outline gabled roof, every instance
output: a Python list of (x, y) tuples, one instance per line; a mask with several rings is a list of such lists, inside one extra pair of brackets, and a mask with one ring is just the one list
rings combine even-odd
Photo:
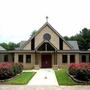
[(38, 49), (41, 45), (45, 43), (49, 43), (55, 50), (58, 50), (50, 41), (46, 40), (42, 41), (35, 49), (35, 50), (39, 50)]
[(27, 41), (21, 41), (20, 43), (20, 47), (22, 47), (25, 43)]
[(79, 50), (78, 44), (77, 41), (67, 41), (73, 48), (75, 50)]
[(1, 46), (0, 45), (0, 50), (6, 51), (5, 50), (7, 49), (5, 49)]
[(53, 29), (53, 33), (54, 32), (68, 45), (69, 45), (69, 46), (72, 50), (73, 48), (66, 40), (65, 42), (64, 38), (52, 27), (47, 21), (38, 31), (36, 34), (31, 37), (22, 45), (21, 49), (23, 49), (35, 36), (43, 30), (43, 27), (44, 29), (47, 25), (52, 31)]

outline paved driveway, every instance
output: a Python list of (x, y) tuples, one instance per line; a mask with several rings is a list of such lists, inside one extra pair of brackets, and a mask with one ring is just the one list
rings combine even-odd
[(47, 85), (51, 86), (49, 85), (58, 86), (58, 83), (56, 78), (55, 73), (53, 69), (41, 69), (39, 70), (38, 71), (35, 75), (30, 81), (28, 84), (29, 85), (44, 85), (42, 86)]

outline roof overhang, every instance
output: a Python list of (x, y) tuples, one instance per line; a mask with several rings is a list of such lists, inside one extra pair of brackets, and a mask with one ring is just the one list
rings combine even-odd
[(32, 50), (34, 51), (28, 50), (18, 50), (6, 51), (0, 50), (0, 54), (1, 54), (5, 53), (3, 54), (8, 53), (65, 53), (70, 54), (68, 53), (73, 53), (86, 54), (90, 54), (90, 51), (86, 51), (74, 50), (64, 50), (52, 51), (38, 51)]
[(5, 53), (35, 53), (35, 51), (27, 50), (18, 50), (6, 51), (1, 51), (0, 49), (0, 54)]

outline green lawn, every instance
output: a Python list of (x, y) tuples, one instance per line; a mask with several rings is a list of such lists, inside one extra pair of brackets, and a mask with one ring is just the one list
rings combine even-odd
[(67, 69), (63, 69), (59, 70), (56, 70), (55, 72), (57, 80), (59, 85), (76, 85), (77, 83), (72, 80), (66, 73)]
[(20, 75), (19, 75), (12, 79), (5, 82), (5, 84), (9, 84), (18, 85), (22, 85), (27, 84), (30, 79), (35, 75), (35, 72), (24, 72)]

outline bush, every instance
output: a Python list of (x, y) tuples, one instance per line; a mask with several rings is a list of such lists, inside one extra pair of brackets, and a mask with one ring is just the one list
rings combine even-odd
[(13, 69), (14, 75), (21, 73), (23, 68), (22, 64), (15, 63), (13, 66)]
[(90, 64), (71, 64), (69, 68), (69, 74), (72, 75), (77, 79), (83, 81), (90, 81)]
[(12, 63), (0, 63), (0, 80), (3, 80), (8, 79), (16, 75), (17, 75), (17, 74), (22, 72), (22, 68), (23, 69), (21, 64), (18, 64), (14, 63), (16, 64)]
[(89, 77), (89, 75), (90, 71), (89, 73), (88, 70), (84, 69), (80, 69), (78, 70), (77, 71), (76, 78), (83, 81), (88, 81)]

